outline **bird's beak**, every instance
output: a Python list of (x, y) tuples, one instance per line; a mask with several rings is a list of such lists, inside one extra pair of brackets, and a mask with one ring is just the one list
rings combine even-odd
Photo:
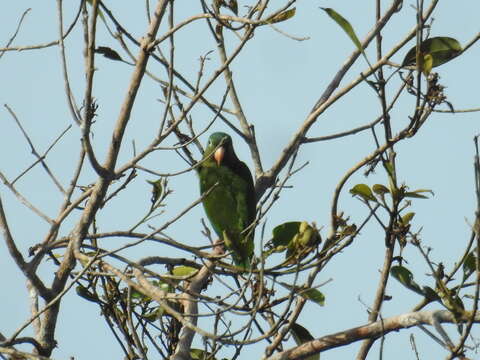
[(215, 151), (214, 156), (214, 158), (217, 164), (217, 166), (220, 166), (223, 160), (225, 152), (225, 148), (222, 146), (221, 146)]

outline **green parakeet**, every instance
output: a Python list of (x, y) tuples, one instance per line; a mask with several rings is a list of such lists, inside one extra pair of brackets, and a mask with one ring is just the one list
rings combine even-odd
[(198, 173), (200, 181), (200, 191), (202, 195), (211, 190), (203, 200), (203, 205), (207, 216), (218, 237), (223, 240), (226, 248), (232, 252), (232, 257), (236, 265), (248, 269), (250, 265), (254, 250), (254, 231), (253, 227), (246, 229), (255, 219), (255, 213), (256, 209), (254, 185), (251, 173), (245, 163), (239, 160), (234, 151), (231, 137), (227, 133), (217, 132), (211, 135), (208, 141), (201, 164), (198, 169)]

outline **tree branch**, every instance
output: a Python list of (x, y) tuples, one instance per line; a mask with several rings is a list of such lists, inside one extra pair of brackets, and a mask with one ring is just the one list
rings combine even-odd
[[(309, 356), (317, 354), (323, 351), (347, 345), (357, 341), (369, 338), (377, 338), (392, 332), (421, 325), (434, 325), (442, 323), (456, 324), (456, 321), (452, 313), (446, 310), (411, 312), (377, 321), (373, 323), (350, 329), (316, 339), (290, 349), (275, 354), (263, 360), (292, 360), (303, 359)], [(475, 323), (480, 322), (480, 312), (477, 312), (473, 318)], [(460, 322), (467, 322), (471, 319), (467, 314)]]

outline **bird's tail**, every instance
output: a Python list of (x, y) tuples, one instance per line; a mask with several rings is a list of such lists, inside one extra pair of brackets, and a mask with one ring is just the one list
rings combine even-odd
[(230, 250), (235, 265), (241, 268), (245, 271), (251, 270), (252, 266), (252, 261), (254, 253), (254, 247), (253, 238), (249, 237), (241, 238), (235, 238), (230, 235), (225, 231), (223, 234), (224, 241), (226, 248)]

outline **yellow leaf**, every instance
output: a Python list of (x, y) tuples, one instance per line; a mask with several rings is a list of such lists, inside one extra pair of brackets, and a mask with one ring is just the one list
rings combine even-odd
[(425, 75), (428, 76), (433, 66), (433, 58), (431, 54), (425, 54), (423, 58), (422, 70)]
[(266, 25), (267, 24), (271, 24), (285, 21), (291, 18), (295, 15), (296, 11), (296, 8), (291, 8), (293, 9), (288, 10), (273, 16), (265, 20)]

